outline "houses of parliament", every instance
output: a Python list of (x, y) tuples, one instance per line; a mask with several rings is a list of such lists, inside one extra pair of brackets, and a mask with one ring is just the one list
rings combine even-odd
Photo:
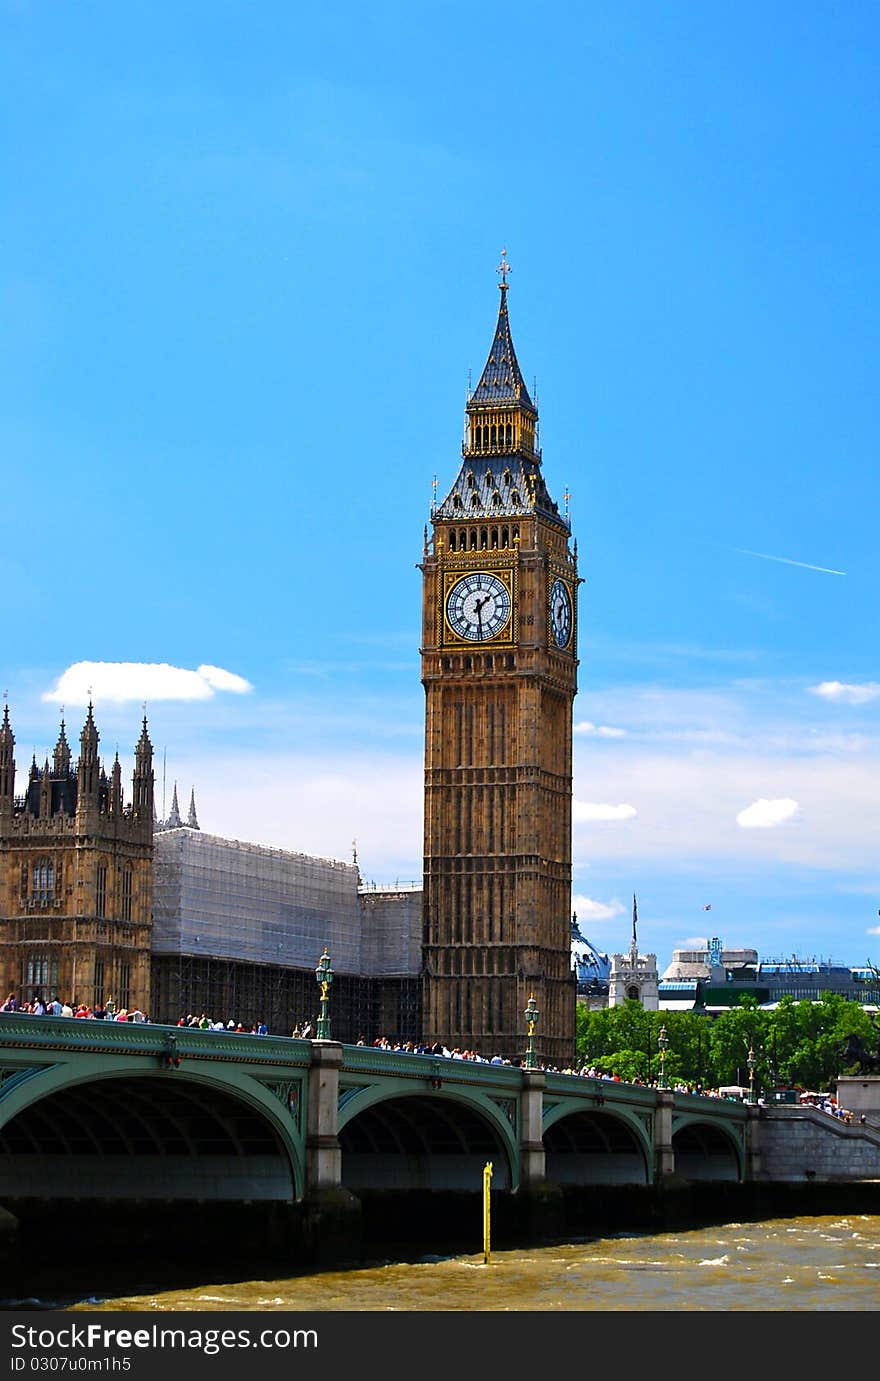
[(551, 1063), (566, 1063), (574, 1052), (576, 981), (571, 962), (572, 706), (577, 687), (578, 588), (576, 543), (543, 478), (537, 411), (519, 367), (508, 315), (509, 265), (502, 255), (497, 323), (485, 367), (466, 403), (466, 436), (446, 496), (433, 506), (422, 542), (421, 678), (425, 693), (423, 886), (419, 889), (365, 887), (357, 866), (215, 837), (199, 830), (193, 801), (185, 823), (175, 806), (168, 821), (156, 820), (152, 752), (146, 716), (136, 743), (130, 797), (124, 794), (118, 754), (109, 768), (101, 761), (94, 706), (88, 707), (75, 763), (63, 720), (51, 762), (31, 763), (24, 789), (16, 793), (13, 722), (6, 705), (0, 732), (0, 984), (26, 1002), (36, 995), (140, 1009), (159, 1021), (176, 1021), (185, 1009), (267, 1023), (282, 1034), (315, 1010), (315, 965), (326, 943), (334, 960), (333, 1037), (344, 1040), (389, 1033), (512, 1058), (523, 1054), (528, 1000), (540, 1011), (540, 1049)]

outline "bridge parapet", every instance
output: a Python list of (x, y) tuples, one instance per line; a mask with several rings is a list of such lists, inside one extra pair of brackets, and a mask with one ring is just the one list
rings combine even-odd
[(192, 1027), (163, 1026), (158, 1024), (0, 1013), (0, 1051), (13, 1047), (25, 1047), (30, 1050), (53, 1050), (68, 1053), (110, 1053), (162, 1056), (172, 1042), (179, 1054), (222, 1061), (308, 1066), (311, 1062), (311, 1042), (282, 1037), (228, 1032), (215, 1032)]

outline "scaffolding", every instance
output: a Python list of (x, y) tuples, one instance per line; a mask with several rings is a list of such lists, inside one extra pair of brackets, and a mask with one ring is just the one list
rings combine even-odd
[[(262, 1022), (271, 1034), (288, 1035), (309, 1020), (315, 1029), (319, 1006), (319, 993), (314, 970), (297, 970), (279, 966), (249, 964), (227, 959), (197, 957), (190, 955), (154, 956), (152, 969), (154, 1021), (171, 1024), (204, 1014), (213, 1022), (240, 1024), (247, 1030)], [(361, 1037), (369, 1043), (380, 1036), (418, 1041), (421, 1033), (420, 981), (417, 975), (395, 977), (341, 974), (333, 982), (330, 1013), (332, 1039), (355, 1044)]]
[(217, 837), (185, 826), (155, 834), (152, 955), (179, 954), (313, 970), (325, 944), (332, 944), (333, 967), (338, 973), (361, 971), (361, 909), (358, 895), (359, 873), (355, 865)]
[(173, 1023), (193, 1015), (246, 1027), (264, 1022), (272, 1033), (289, 1035), (295, 1026), (317, 1021), (318, 997), (315, 969), (325, 944), (330, 951), (335, 978), (332, 996), (331, 1027), (334, 1040), (352, 1041), (382, 1037), (419, 1040), (421, 1032), (421, 889), (417, 886), (363, 887), (357, 865), (212, 836), (190, 826), (159, 830), (154, 837), (154, 916), (151, 951), (153, 1021)]

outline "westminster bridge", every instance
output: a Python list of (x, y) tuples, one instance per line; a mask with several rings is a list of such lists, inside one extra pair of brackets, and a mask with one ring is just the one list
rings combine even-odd
[[(650, 1186), (664, 1182), (745, 1182), (770, 1177), (838, 1177), (880, 1179), (880, 1130), (839, 1126), (826, 1114), (756, 1106), (602, 1079), (317, 1041), (154, 1025), (15, 1014), (0, 1014), (0, 1202), (13, 1211), (21, 1200), (183, 1200), (205, 1202), (316, 1202), (325, 1191), (474, 1190), (490, 1161), (493, 1191), (520, 1193), (545, 1185)], [(788, 1171), (778, 1147), (795, 1144), (783, 1125), (794, 1115), (830, 1154), (802, 1149)]]

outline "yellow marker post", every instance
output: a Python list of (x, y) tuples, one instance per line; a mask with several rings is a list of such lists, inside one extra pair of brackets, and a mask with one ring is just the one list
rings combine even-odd
[(489, 1264), (490, 1256), (490, 1187), (493, 1170), (493, 1162), (487, 1162), (483, 1171), (483, 1236), (484, 1264)]

